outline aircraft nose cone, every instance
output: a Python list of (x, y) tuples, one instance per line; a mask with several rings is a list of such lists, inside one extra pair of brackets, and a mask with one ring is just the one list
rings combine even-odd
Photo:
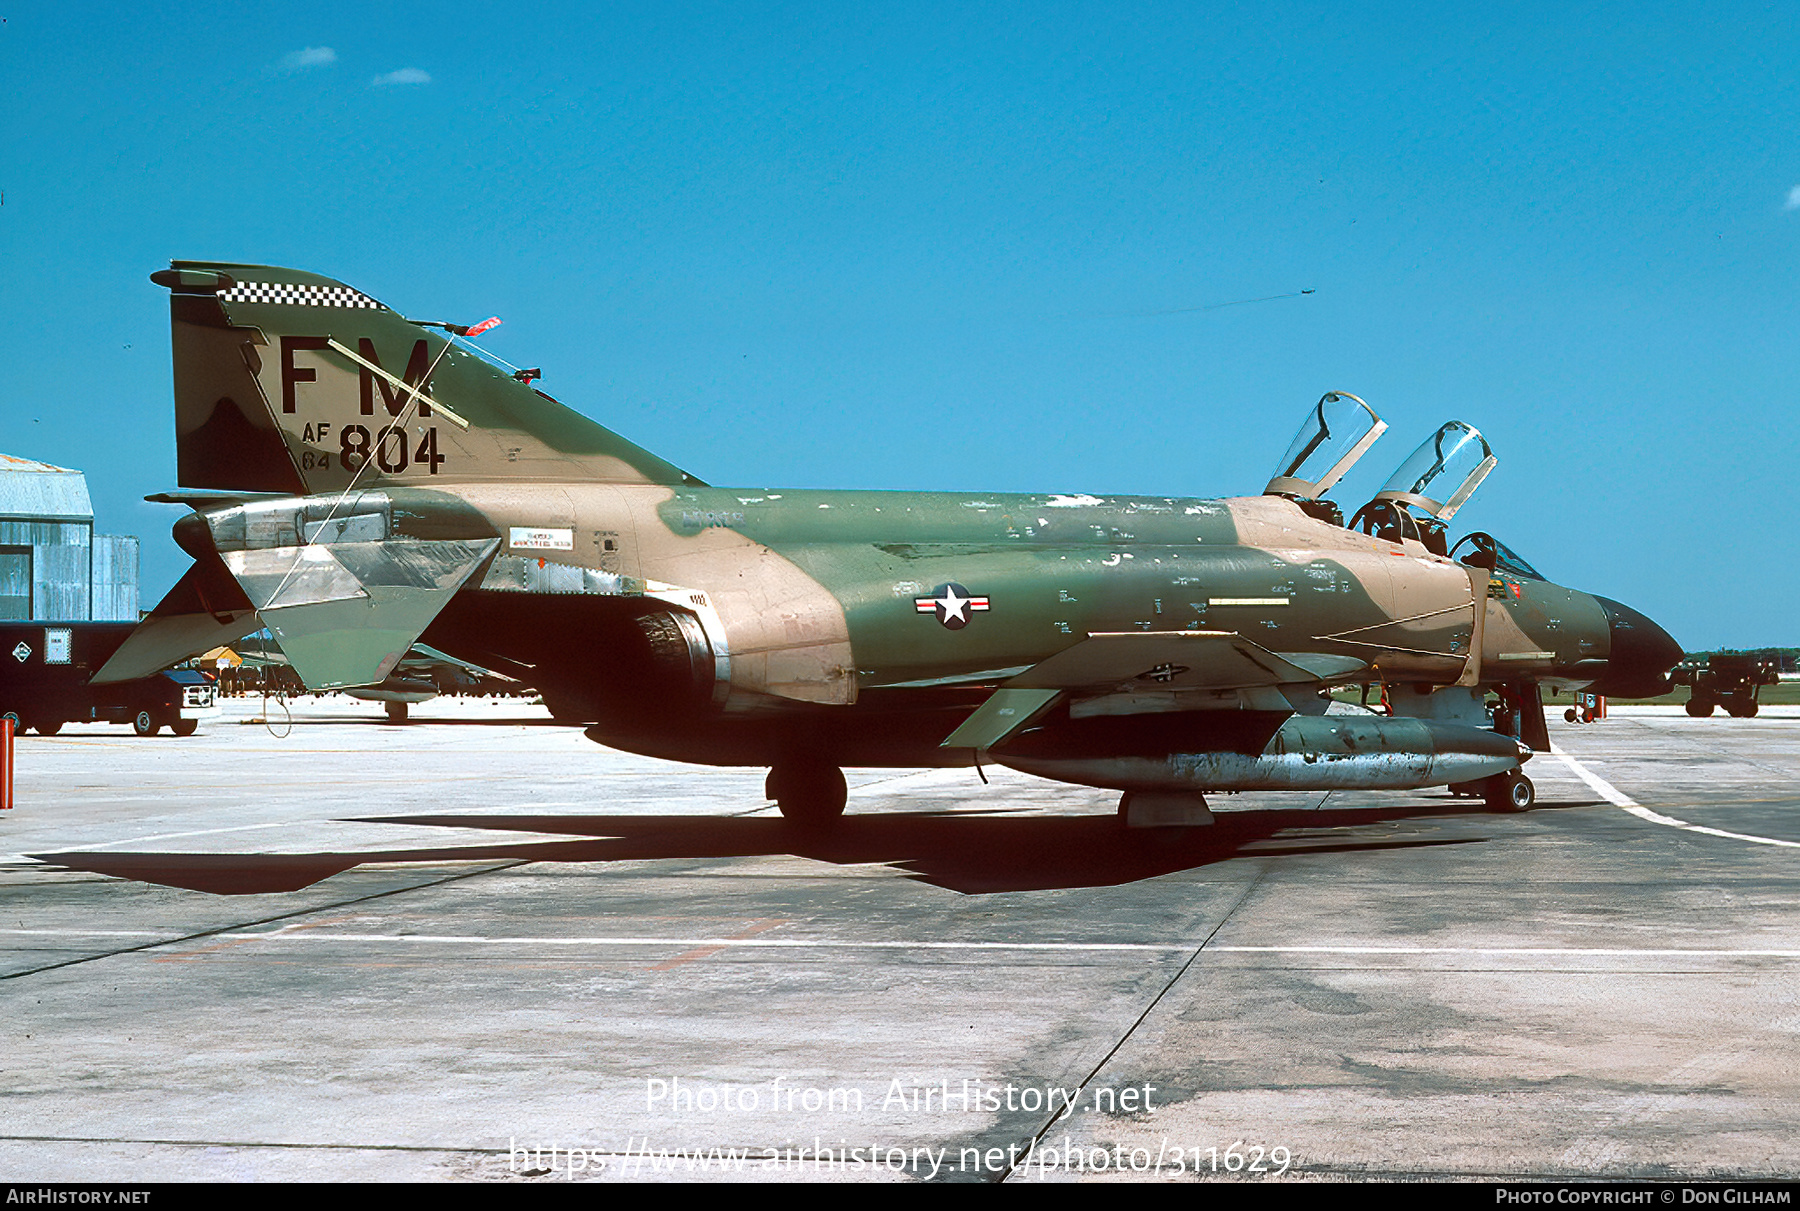
[(1618, 602), (1602, 597), (1596, 597), (1608, 620), (1611, 644), (1606, 673), (1591, 686), (1594, 691), (1610, 697), (1654, 697), (1670, 691), (1669, 671), (1683, 658), (1683, 649), (1666, 631), (1645, 615)]

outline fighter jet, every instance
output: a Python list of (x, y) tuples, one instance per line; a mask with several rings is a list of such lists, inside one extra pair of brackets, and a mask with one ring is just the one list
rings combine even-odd
[[(1006, 766), (1042, 777), (1117, 791), (1127, 826), (1205, 824), (1209, 791), (1454, 788), (1505, 810), (1530, 807), (1535, 793), (1521, 766), (1548, 745), (1540, 692), (1545, 686), (1638, 696), (1663, 692), (1682, 650), (1657, 624), (1621, 603), (1550, 583), (1497, 539), (1477, 532), (1449, 545), (1446, 525), (1497, 461), (1477, 429), (1455, 420), (1432, 434), (1349, 524), (1326, 494), (1386, 427), (1362, 399), (1334, 391), (1315, 404), (1263, 495), (1232, 499), (715, 488), (533, 388), (538, 374), (498, 363), (452, 322), (409, 320), (369, 295), (326, 276), (269, 266), (179, 261), (151, 278), (171, 291), (178, 490), (149, 498), (189, 506), (173, 535), (196, 562), (96, 679), (131, 678), (267, 626), (309, 689), (380, 685), (416, 641), (538, 688), (554, 715), (613, 748), (688, 762), (768, 767), (767, 792), (792, 822), (821, 828), (845, 810), (844, 766)], [(1345, 686), (1382, 704), (1368, 713), (1333, 701)]]

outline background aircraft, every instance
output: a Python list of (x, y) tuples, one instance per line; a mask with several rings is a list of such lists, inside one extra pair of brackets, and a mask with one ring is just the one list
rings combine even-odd
[[(1621, 604), (1549, 583), (1488, 534), (1446, 543), (1445, 525), (1495, 463), (1478, 431), (1454, 421), (1430, 436), (1347, 526), (1324, 494), (1381, 434), (1381, 421), (1354, 395), (1328, 394), (1314, 409), (1264, 495), (1231, 499), (717, 489), (530, 388), (533, 374), (493, 364), (444, 321), (413, 322), (333, 278), (266, 266), (181, 261), (152, 279), (171, 290), (179, 491), (154, 498), (191, 505), (174, 537), (197, 562), (99, 675), (125, 679), (267, 626), (310, 689), (380, 685), (415, 641), (538, 687), (554, 713), (612, 746), (685, 761), (769, 766), (768, 792), (791, 819), (820, 824), (844, 810), (843, 765), (965, 765), (990, 760), (1046, 777), (1119, 790), (1127, 824), (1204, 822), (1206, 790), (1476, 787), (1498, 806), (1528, 807), (1533, 791), (1519, 766), (1547, 743), (1539, 688), (1587, 686), (1615, 696), (1661, 693), (1681, 650), (1659, 626)], [(1387, 716), (1332, 714), (1329, 689), (1380, 684)]]
[[(427, 701), (445, 693), (481, 695), (518, 695), (529, 691), (515, 680), (452, 657), (422, 644), (413, 644), (381, 683), (343, 689), (344, 694), (360, 699), (384, 703), (389, 720), (397, 723), (407, 720), (409, 706)], [(259, 670), (292, 668), (289, 661), (266, 629), (235, 640), (229, 649), (246, 667)]]

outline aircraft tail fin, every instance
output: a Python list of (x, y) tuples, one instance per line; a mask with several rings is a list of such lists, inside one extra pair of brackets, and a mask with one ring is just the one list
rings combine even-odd
[(179, 484), (190, 488), (304, 494), (383, 485), (534, 479), (681, 484), (702, 482), (557, 401), (451, 339), (447, 331), (409, 321), (370, 296), (334, 279), (293, 269), (217, 262), (175, 261), (151, 280), (170, 289)]

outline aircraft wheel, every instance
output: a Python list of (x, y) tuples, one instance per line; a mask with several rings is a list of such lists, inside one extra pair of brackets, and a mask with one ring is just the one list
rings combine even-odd
[(34, 729), (39, 735), (48, 736), (57, 734), (64, 725), (64, 721), (59, 719), (39, 720), (34, 723)]
[(182, 737), (192, 736), (198, 729), (198, 719), (179, 718), (170, 722), (170, 730), (175, 736)]
[(1535, 801), (1535, 788), (1530, 779), (1515, 769), (1505, 774), (1496, 775), (1487, 780), (1486, 799), (1488, 805), (1492, 810), (1508, 812), (1522, 812), (1530, 809)]
[(847, 799), (847, 787), (841, 768), (820, 763), (779, 764), (771, 769), (765, 783), (766, 795), (778, 804), (783, 817), (793, 824), (808, 827), (822, 827), (830, 824), (843, 815)]
[(1569, 723), (1574, 723), (1578, 721), (1577, 713), (1574, 708), (1565, 709), (1564, 716), (1565, 721)]
[(1685, 705), (1686, 712), (1692, 717), (1701, 718), (1712, 716), (1714, 709), (1714, 704), (1711, 700), (1693, 697)]
[(573, 726), (586, 726), (599, 720), (602, 713), (596, 706), (578, 697), (561, 695), (551, 692), (541, 692), (542, 702), (557, 724)]
[(1759, 705), (1757, 701), (1753, 700), (1746, 700), (1742, 704), (1738, 717), (1747, 718), (1753, 718), (1759, 713)]
[(386, 714), (389, 722), (395, 724), (406, 723), (408, 716), (408, 704), (402, 701), (391, 701), (386, 704)]
[(135, 734), (141, 737), (146, 737), (154, 735), (160, 727), (160, 723), (152, 712), (148, 710), (140, 710), (133, 718), (132, 726)]

